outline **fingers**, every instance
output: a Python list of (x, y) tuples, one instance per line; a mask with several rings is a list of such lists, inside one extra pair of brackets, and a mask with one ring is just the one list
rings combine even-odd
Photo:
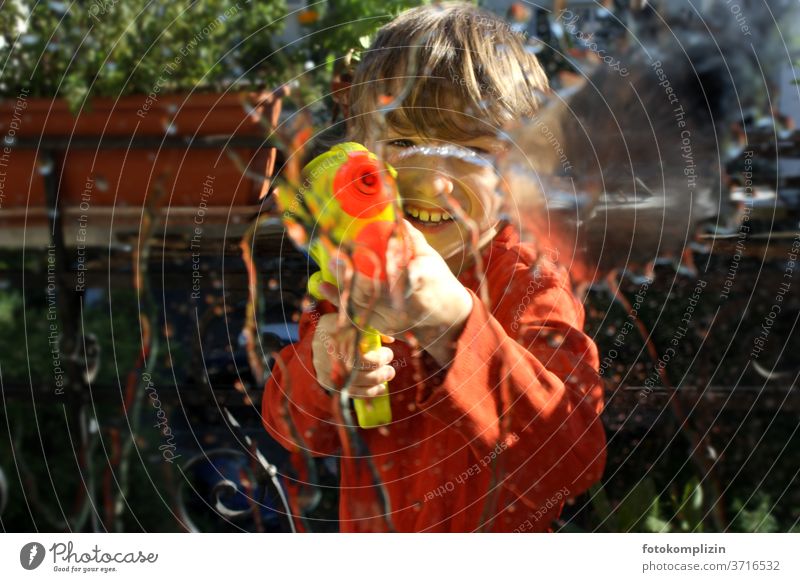
[(351, 396), (356, 397), (372, 388), (381, 386), (383, 383), (391, 381), (396, 375), (395, 369), (389, 365), (385, 365), (373, 370), (367, 371), (357, 371), (353, 376), (349, 386)]
[(339, 306), (339, 293), (337, 288), (333, 285), (327, 282), (323, 281), (319, 285), (318, 289), (325, 299), (337, 307)]
[[(421, 254), (433, 252), (427, 244), (422, 233), (415, 229), (408, 221), (404, 221), (404, 225), (388, 242), (385, 259), (386, 278), (371, 277), (355, 271), (352, 262), (348, 256), (339, 255), (331, 259), (328, 264), (328, 269), (338, 282), (338, 287), (324, 282), (319, 284), (319, 289), (324, 298), (338, 307), (346, 302), (357, 311), (367, 311), (371, 317), (378, 312), (385, 311), (388, 305), (395, 304), (401, 299), (406, 280), (405, 275), (415, 253), (415, 249), (428, 249)], [(394, 305), (389, 311), (396, 313)]]
[(339, 283), (341, 289), (332, 284), (322, 281), (319, 286), (319, 290), (326, 300), (339, 307), (342, 300), (340, 293), (349, 292), (349, 301), (358, 308), (364, 309), (374, 302), (380, 293), (380, 281), (354, 272), (341, 260), (331, 259), (329, 267)]
[(386, 268), (387, 278), (390, 288), (397, 284), (398, 281), (402, 280), (402, 275), (407, 268), (414, 255), (413, 250), (413, 245), (409, 239), (411, 235), (404, 233), (407, 228), (405, 225), (400, 227), (394, 236), (388, 241), (386, 257)]
[(385, 383), (393, 379), (396, 375), (396, 371), (390, 364), (394, 357), (394, 352), (389, 348), (385, 346), (362, 354), (356, 364), (356, 369), (349, 385), (350, 396), (356, 398), (370, 398), (380, 396), (386, 393)]
[(387, 348), (386, 346), (381, 346), (381, 347), (362, 353), (358, 360), (358, 367), (364, 370), (378, 368), (391, 362), (394, 357), (394, 353), (391, 348)]
[(388, 393), (388, 389), (385, 383), (368, 388), (362, 394), (355, 397), (367, 399), (382, 396)]
[(408, 243), (411, 248), (412, 256), (416, 256), (420, 254), (429, 254), (430, 246), (422, 233), (417, 229), (407, 220), (403, 219), (404, 228), (408, 238)]
[[(341, 341), (341, 336), (336, 337), (334, 314), (326, 314), (321, 317), (318, 323), (313, 344), (313, 363), (318, 382), (327, 389), (341, 390), (343, 384), (347, 384), (349, 396), (353, 398), (371, 398), (385, 394), (387, 390), (385, 383), (392, 380), (396, 375), (396, 370), (390, 364), (394, 358), (393, 349), (384, 346), (359, 355), (354, 362), (353, 352), (355, 341)], [(336, 381), (332, 378), (335, 369), (339, 369)], [(385, 338), (392, 342), (391, 338)]]
[(355, 306), (363, 309), (373, 304), (380, 294), (380, 282), (357, 273), (353, 279), (350, 291), (351, 294), (350, 299)]
[[(348, 397), (353, 398), (372, 398), (384, 395), (389, 391), (386, 384), (395, 378), (396, 374), (396, 370), (390, 365), (385, 365), (375, 369), (355, 371), (347, 384)], [(339, 391), (343, 387), (339, 386), (334, 387), (329, 384), (328, 387)]]
[(356, 365), (356, 367), (362, 370), (373, 370), (389, 364), (393, 359), (394, 355), (392, 349), (385, 347), (380, 347), (380, 348), (367, 352), (361, 355)]

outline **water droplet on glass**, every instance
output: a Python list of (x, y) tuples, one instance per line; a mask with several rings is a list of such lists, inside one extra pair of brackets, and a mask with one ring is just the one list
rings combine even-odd
[(37, 170), (40, 175), (45, 176), (51, 174), (53, 170), (54, 165), (52, 159), (45, 159), (41, 160), (37, 166)]
[(645, 276), (638, 274), (633, 273), (629, 273), (632, 282), (637, 285), (651, 284), (652, 280)]

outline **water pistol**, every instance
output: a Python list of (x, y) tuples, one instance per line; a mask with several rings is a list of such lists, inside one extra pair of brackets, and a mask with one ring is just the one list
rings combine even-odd
[[(351, 257), (354, 270), (364, 276), (382, 281), (386, 281), (386, 260), (387, 246), (397, 227), (399, 196), (395, 181), (396, 171), (361, 144), (350, 142), (337, 145), (312, 160), (302, 171), (302, 186), (298, 189), (278, 188), (278, 201), (284, 223), (291, 238), (310, 255), (320, 269), (309, 278), (308, 293), (318, 299), (324, 298), (318, 289), (323, 281), (339, 287), (335, 274), (329, 267), (331, 260), (341, 252)], [(374, 428), (391, 422), (390, 398), (388, 393), (368, 400), (355, 399), (354, 404), (359, 424), (363, 428)], [(367, 325), (363, 330), (359, 343), (361, 354), (381, 347), (381, 333)]]

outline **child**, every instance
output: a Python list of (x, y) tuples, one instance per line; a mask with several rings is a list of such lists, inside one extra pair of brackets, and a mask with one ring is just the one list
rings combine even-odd
[[(356, 276), (350, 300), (357, 306), (371, 305), (374, 326), (388, 336), (383, 347), (351, 360), (352, 324), (337, 322), (338, 291), (330, 285), (323, 289), (327, 298), (300, 319), (300, 342), (283, 350), (266, 387), (263, 403), (263, 423), (271, 435), (292, 452), (341, 457), (340, 531), (471, 532), (547, 531), (568, 498), (576, 496), (600, 479), (605, 465), (605, 435), (600, 419), (602, 394), (596, 345), (583, 333), (584, 309), (572, 294), (567, 275), (529, 244), (522, 244), (512, 227), (499, 221), (498, 178), (491, 165), (472, 158), (489, 159), (507, 146), (496, 134), (505, 122), (532, 114), (548, 84), (540, 66), (505, 22), (468, 4), (453, 3), (408, 10), (382, 29), (356, 72), (349, 98), (350, 138), (379, 153), (397, 169), (408, 241), (412, 247), (403, 309), (396, 309), (388, 290)], [(349, 395), (368, 398), (383, 394), (388, 380), (393, 421), (382, 428), (354, 429), (342, 425), (333, 370), (336, 360), (357, 366)], [(478, 155), (425, 156), (414, 147), (441, 145)], [(402, 106), (387, 113), (385, 123), (376, 109), (386, 103), (385, 95), (402, 96)], [(352, 429), (367, 449), (353, 448)], [(480, 261), (469, 251), (477, 240)]]

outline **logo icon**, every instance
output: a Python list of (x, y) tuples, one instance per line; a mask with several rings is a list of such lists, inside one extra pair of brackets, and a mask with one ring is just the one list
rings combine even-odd
[(20, 552), (20, 562), (23, 568), (27, 570), (33, 570), (40, 566), (45, 557), (45, 549), (43, 545), (37, 542), (30, 542), (23, 546)]

